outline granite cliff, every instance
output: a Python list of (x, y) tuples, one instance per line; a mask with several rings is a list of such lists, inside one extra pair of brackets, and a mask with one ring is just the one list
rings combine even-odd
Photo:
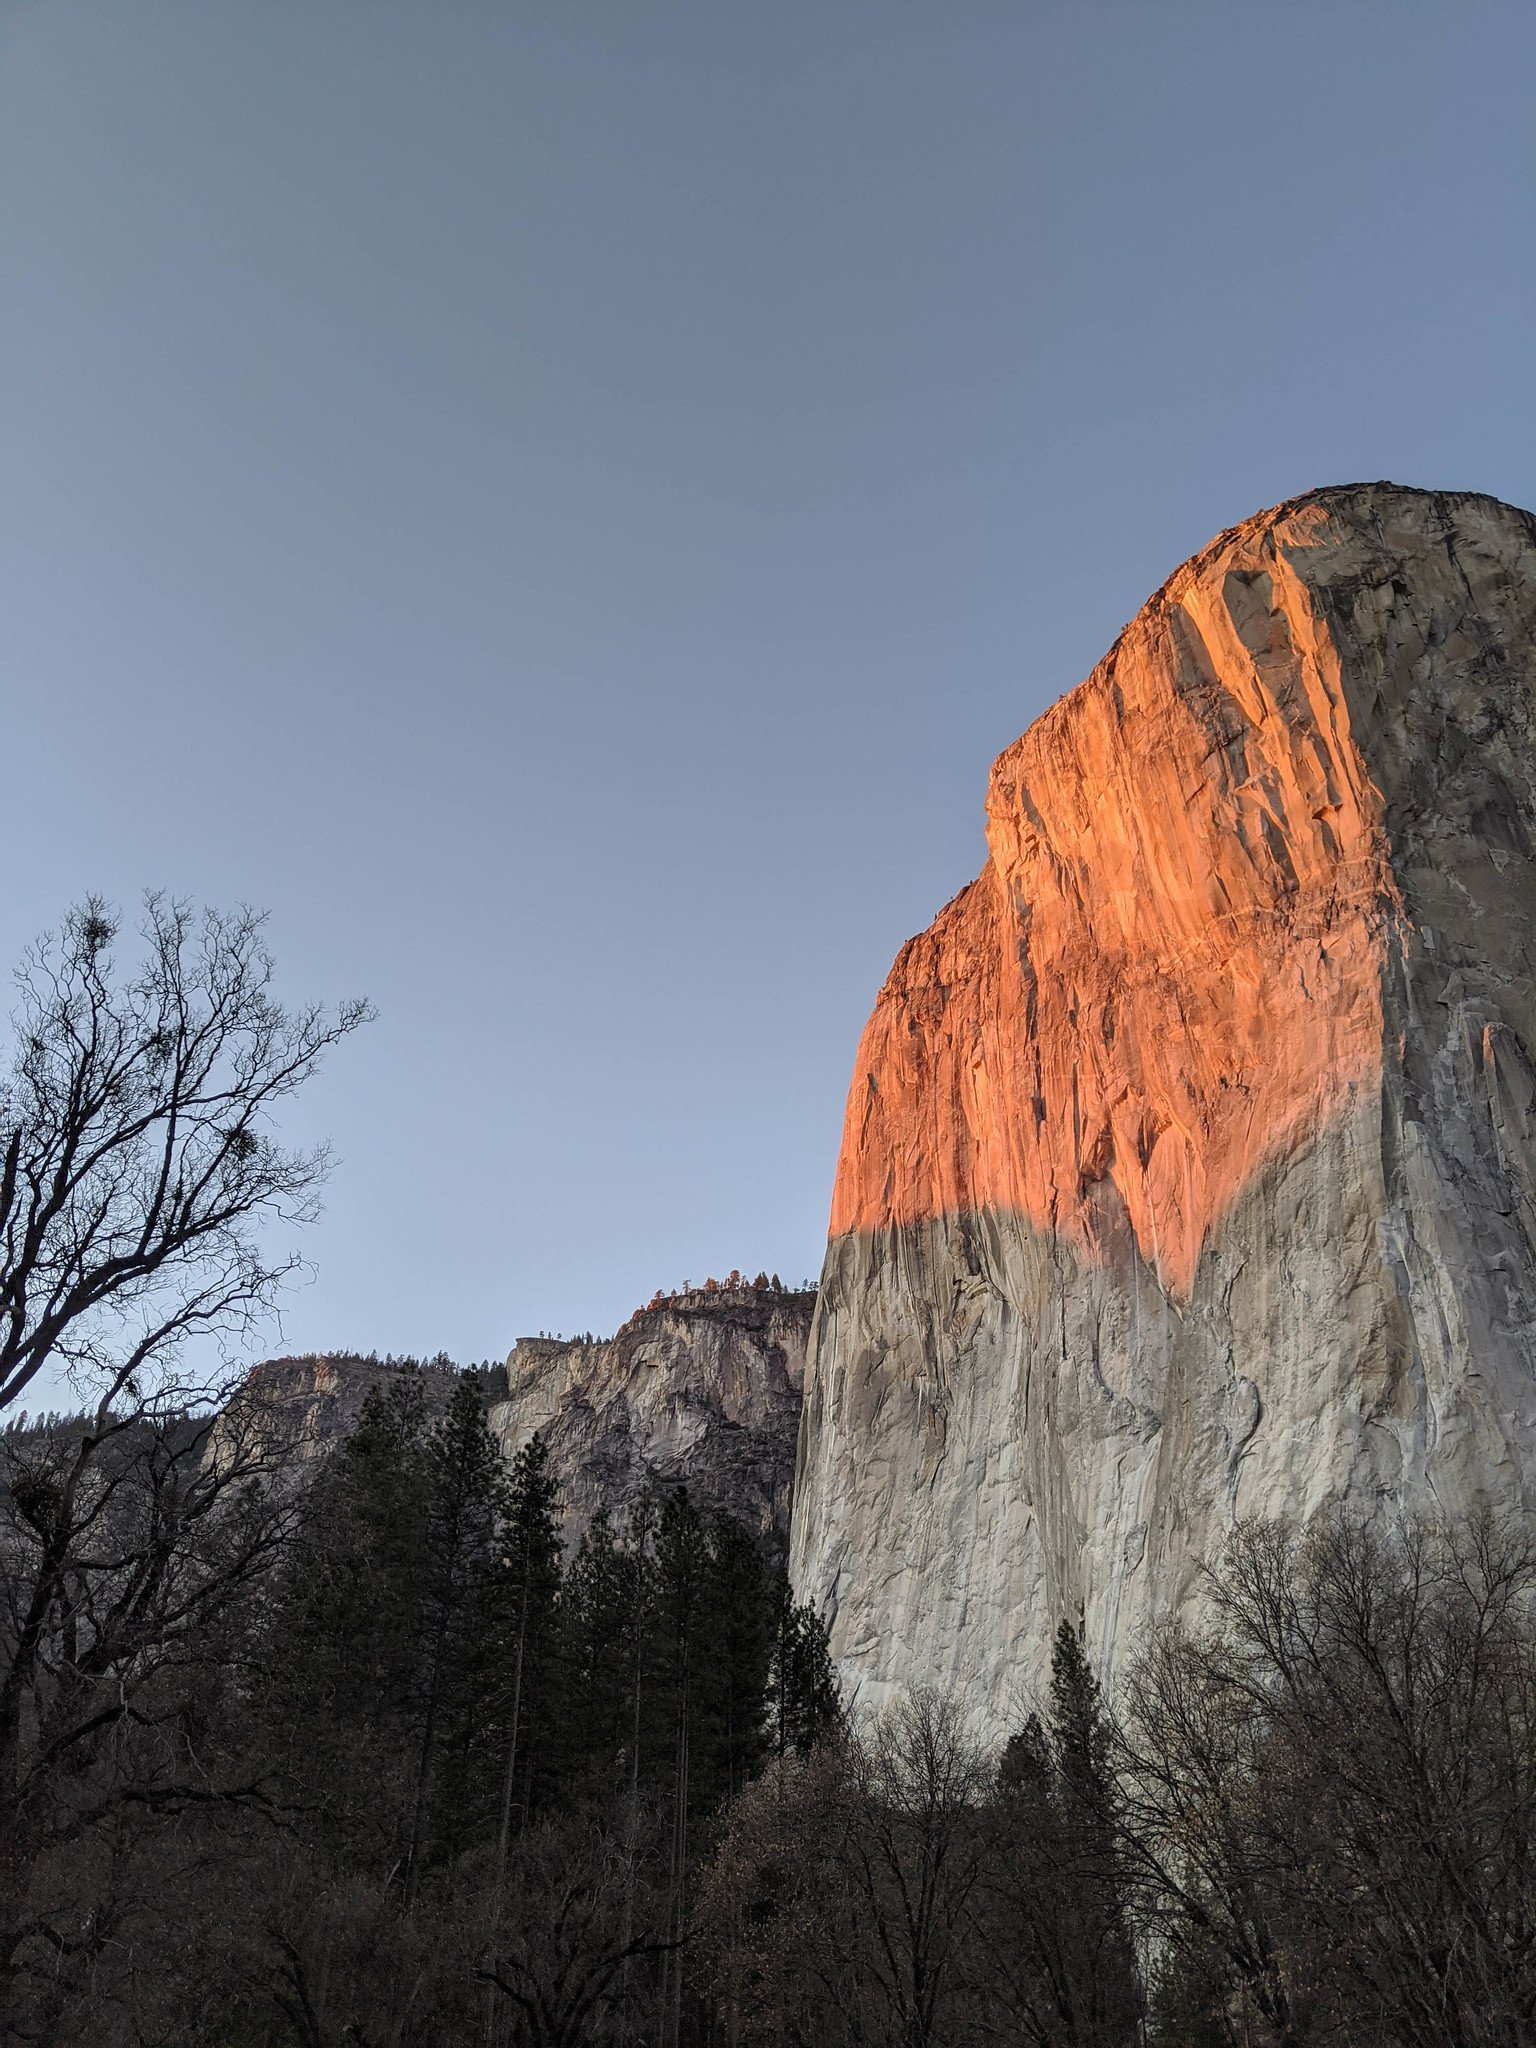
[(1040, 1685), (1050, 1635), (1068, 1617), (1109, 1674), (1151, 1624), (1198, 1597), (1198, 1567), (1237, 1516), (1529, 1500), (1536, 1466), (1536, 520), (1491, 499), (1380, 484), (1313, 492), (1225, 533), (1171, 577), (1090, 678), (1041, 718), (992, 768), (984, 872), (901, 951), (863, 1035), (850, 1092), (805, 1392), (792, 1555), (796, 1588), (826, 1611), (846, 1684), (869, 1703), (919, 1678), (958, 1684), (997, 1722)]
[[(320, 1457), (357, 1426), (370, 1387), (388, 1383), (402, 1368), (395, 1361), (344, 1353), (284, 1356), (263, 1361), (251, 1369), (236, 1397), (244, 1409), (262, 1420), (275, 1452), (305, 1461)], [(433, 1363), (414, 1366), (422, 1384), (429, 1414), (445, 1412), (456, 1376), (453, 1367)]]
[[(813, 1292), (712, 1282), (705, 1288), (657, 1296), (609, 1339), (522, 1338), (502, 1368), (483, 1372), (488, 1423), (509, 1461), (537, 1430), (543, 1434), (562, 1496), (564, 1533), (574, 1543), (599, 1505), (622, 1514), (647, 1487), (686, 1485), (700, 1511), (728, 1513), (763, 1535), (781, 1558), (788, 1542), (790, 1496)], [(246, 1456), (254, 1433), (275, 1465), (299, 1476), (355, 1428), (370, 1387), (403, 1370), (399, 1362), (351, 1354), (325, 1354), (268, 1360), (253, 1368), (210, 1440), (211, 1457), (240, 1430)], [(430, 1416), (444, 1413), (458, 1376), (451, 1364), (433, 1361), (415, 1366)]]
[(411, 1363), (351, 1353), (290, 1355), (261, 1361), (251, 1369), (217, 1419), (209, 1439), (209, 1459), (256, 1459), (291, 1482), (300, 1482), (358, 1425), (370, 1387), (388, 1384), (400, 1371), (409, 1369), (420, 1379), (427, 1416), (434, 1419), (446, 1412), (458, 1371), (445, 1361)]
[(606, 1340), (521, 1339), (507, 1360), (508, 1395), (489, 1412), (508, 1459), (537, 1431), (543, 1435), (562, 1486), (567, 1537), (576, 1537), (599, 1505), (625, 1510), (647, 1486), (685, 1484), (701, 1512), (727, 1512), (763, 1534), (781, 1555), (788, 1539), (791, 1488), (813, 1294), (742, 1287), (691, 1291), (658, 1298)]

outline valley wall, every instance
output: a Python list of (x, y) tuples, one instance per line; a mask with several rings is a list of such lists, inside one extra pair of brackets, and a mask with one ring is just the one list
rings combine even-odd
[(685, 1485), (701, 1513), (728, 1513), (762, 1535), (780, 1556), (787, 1547), (797, 1434), (814, 1294), (740, 1288), (681, 1293), (639, 1311), (611, 1338), (596, 1341), (522, 1338), (507, 1360), (508, 1396), (490, 1409), (489, 1421), (509, 1460), (537, 1430), (545, 1439), (562, 1488), (566, 1534), (574, 1541), (600, 1504), (622, 1513), (649, 1487)]
[(1000, 1728), (1039, 1691), (1057, 1622), (1071, 1619), (1108, 1675), (1152, 1627), (1198, 1598), (1198, 1570), (1239, 1516), (1527, 1501), (1536, 1482), (1536, 689), (1536, 522), (1488, 498), (1368, 485), (1310, 494), (1222, 534), (1151, 599), (1102, 664), (994, 764), (984, 872), (898, 958), (862, 1039), (850, 1092), (801, 1429), (792, 1565), (798, 1590), (825, 1610), (846, 1685), (871, 1705), (915, 1679), (961, 1685)]
[[(779, 1287), (711, 1285), (656, 1298), (607, 1339), (522, 1338), (486, 1380), (487, 1423), (509, 1463), (537, 1430), (544, 1437), (561, 1497), (563, 1534), (574, 1546), (599, 1506), (622, 1516), (645, 1490), (684, 1486), (703, 1515), (728, 1514), (760, 1535), (768, 1552), (782, 1559), (787, 1549), (797, 1434), (814, 1293)], [(371, 1386), (387, 1383), (403, 1369), (399, 1362), (351, 1354), (319, 1354), (267, 1360), (254, 1367), (211, 1434), (209, 1457), (259, 1454), (276, 1470), (300, 1480), (356, 1427)], [(451, 1364), (431, 1362), (414, 1366), (430, 1420), (444, 1414), (459, 1376)]]

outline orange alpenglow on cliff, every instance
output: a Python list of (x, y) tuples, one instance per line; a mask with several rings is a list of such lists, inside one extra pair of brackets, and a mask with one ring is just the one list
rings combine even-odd
[(1093, 1260), (1125, 1225), (1171, 1294), (1188, 1295), (1205, 1239), (1265, 1163), (1291, 1150), (1380, 1081), (1387, 940), (1401, 911), (1388, 860), (1382, 803), (1353, 738), (1336, 649), (1296, 561), (1329, 541), (1326, 507), (1300, 501), (1225, 533), (1155, 596), (1088, 680), (1048, 712), (994, 764), (989, 791), (987, 867), (898, 957), (860, 1044), (830, 1218), (833, 1237), (968, 1212), (1013, 1211)]

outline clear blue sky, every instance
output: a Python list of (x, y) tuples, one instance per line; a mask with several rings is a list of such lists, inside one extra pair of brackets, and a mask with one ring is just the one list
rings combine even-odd
[(266, 906), (287, 992), (374, 997), (381, 1020), (316, 1083), (302, 1128), (330, 1133), (342, 1159), (282, 1343), (495, 1355), (529, 1329), (608, 1329), (658, 1285), (763, 1264), (795, 1279), (818, 1268), (843, 1103), (858, 1032), (896, 947), (979, 868), (990, 758), (1089, 669), (1152, 587), (1219, 528), (1303, 488), (1362, 477), (1477, 489), (1535, 504), (1536, 7), (1468, 4), (938, 4), (222, 0), (10, 3), (0, 15), (0, 636), (5, 668), (3, 960), (86, 889), (130, 902), (145, 885)]

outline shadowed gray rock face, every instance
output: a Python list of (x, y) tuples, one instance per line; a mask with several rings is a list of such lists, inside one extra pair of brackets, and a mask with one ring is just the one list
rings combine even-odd
[(787, 1543), (797, 1428), (814, 1295), (739, 1289), (681, 1294), (637, 1313), (613, 1338), (591, 1341), (521, 1339), (507, 1361), (508, 1397), (490, 1409), (490, 1422), (509, 1460), (537, 1430), (548, 1445), (563, 1497), (565, 1534), (574, 1541), (599, 1506), (623, 1513), (648, 1487), (685, 1485), (701, 1513), (728, 1513), (760, 1533), (781, 1555)]
[[(305, 1354), (265, 1360), (253, 1367), (216, 1423), (208, 1444), (211, 1459), (235, 1455), (260, 1458), (300, 1480), (358, 1426), (370, 1388), (377, 1384), (385, 1388), (404, 1370), (397, 1362), (355, 1354)], [(425, 1414), (433, 1420), (445, 1413), (458, 1377), (452, 1366), (421, 1362), (410, 1369), (421, 1389)]]
[[(549, 1445), (551, 1470), (561, 1490), (564, 1535), (574, 1544), (599, 1506), (622, 1515), (647, 1488), (685, 1486), (703, 1514), (727, 1513), (761, 1535), (770, 1551), (782, 1558), (787, 1545), (797, 1431), (814, 1292), (743, 1286), (661, 1296), (608, 1340), (521, 1339), (507, 1360), (505, 1397), (488, 1401), (487, 1422), (509, 1462), (537, 1430)], [(371, 1385), (388, 1384), (400, 1369), (388, 1361), (338, 1354), (277, 1359), (255, 1367), (211, 1437), (210, 1456), (229, 1451), (239, 1434), (244, 1456), (256, 1441), (275, 1467), (300, 1480), (356, 1426)], [(453, 1367), (427, 1364), (414, 1369), (430, 1418), (444, 1413), (459, 1377)]]
[(898, 961), (859, 1050), (808, 1369), (791, 1559), (797, 1591), (824, 1607), (845, 1683), (871, 1704), (917, 1679), (960, 1685), (995, 1729), (1040, 1690), (1057, 1622), (1082, 1622), (1090, 1654), (1109, 1677), (1158, 1620), (1199, 1606), (1199, 1569), (1238, 1517), (1533, 1503), (1536, 1449), (1536, 521), (1488, 498), (1370, 485), (1314, 493), (1224, 534), (1153, 599), (1102, 666), (996, 764), (985, 873)]

